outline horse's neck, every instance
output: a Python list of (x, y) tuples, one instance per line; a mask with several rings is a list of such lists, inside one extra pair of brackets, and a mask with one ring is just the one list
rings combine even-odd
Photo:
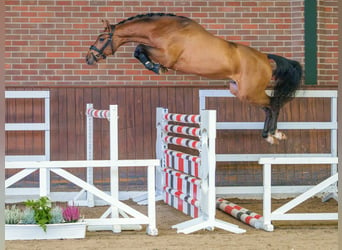
[(151, 31), (155, 26), (154, 22), (149, 23), (133, 22), (127, 22), (129, 23), (124, 23), (117, 26), (114, 33), (114, 39), (116, 42), (118, 47), (125, 43), (131, 42), (135, 42), (140, 43), (147, 44), (151, 43), (149, 38), (151, 33)]

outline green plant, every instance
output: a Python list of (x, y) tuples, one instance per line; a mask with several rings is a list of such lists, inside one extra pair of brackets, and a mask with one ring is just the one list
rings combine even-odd
[(23, 212), (23, 215), (21, 219), (21, 224), (34, 224), (36, 223), (35, 218), (35, 213), (33, 209), (31, 208), (25, 208)]
[(16, 206), (14, 205), (12, 205), (11, 208), (6, 208), (5, 211), (5, 223), (8, 224), (18, 224), (21, 219), (22, 215), (23, 215), (20, 209), (16, 208)]
[(52, 224), (62, 223), (64, 221), (63, 218), (63, 213), (62, 215), (63, 211), (62, 208), (58, 206), (57, 206), (53, 208), (50, 213), (51, 213), (51, 219), (49, 223)]
[(51, 218), (52, 217), (50, 212), (52, 208), (51, 206), (51, 202), (48, 197), (41, 197), (40, 199), (36, 200), (29, 200), (25, 202), (25, 205), (28, 207), (32, 208), (34, 211), (34, 217), (37, 224), (42, 227), (42, 228), (46, 233), (46, 228), (47, 228), (46, 224), (48, 224), (50, 222)]
[(37, 200), (27, 200), (25, 203), (25, 209), (21, 210), (14, 205), (10, 208), (5, 208), (5, 224), (37, 224), (46, 232), (47, 228), (47, 224), (70, 223), (77, 222), (80, 218), (80, 211), (78, 207), (73, 205), (67, 207), (63, 209), (59, 206), (52, 206), (50, 199), (47, 197), (42, 197)]

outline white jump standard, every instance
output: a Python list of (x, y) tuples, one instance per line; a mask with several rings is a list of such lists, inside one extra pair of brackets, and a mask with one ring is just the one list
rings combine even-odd
[[(118, 105), (110, 105), (108, 110), (104, 110), (94, 109), (93, 104), (87, 104), (86, 110), (87, 122), (87, 160), (93, 160), (93, 152), (94, 124), (93, 119), (107, 119), (109, 123), (109, 138), (110, 142), (109, 146), (110, 150), (110, 161), (118, 161)], [(119, 201), (119, 166), (112, 166), (110, 169), (110, 191), (111, 195), (115, 200)], [(100, 218), (107, 218), (110, 216), (115, 219), (121, 216), (126, 219), (130, 218), (128, 214), (123, 210), (115, 206), (111, 206)], [(138, 224), (127, 224), (125, 225), (115, 225), (113, 228), (113, 232), (119, 232), (122, 230), (140, 230), (142, 227)], [(87, 182), (93, 185), (93, 168), (89, 167), (87, 170)], [(87, 198), (88, 206), (94, 206), (95, 202), (94, 199), (93, 194), (87, 192)], [(95, 226), (90, 229), (94, 230), (101, 230), (106, 229), (106, 225), (101, 225), (99, 226)], [(150, 200), (151, 202), (150, 192), (147, 192), (149, 209), (150, 209)], [(154, 225), (154, 229), (148, 233), (155, 235), (158, 233)], [(147, 182), (152, 182), (149, 178)], [(155, 221), (155, 214), (153, 219)], [(154, 193), (152, 197), (155, 197)]]
[(271, 170), (273, 165), (286, 164), (338, 164), (338, 157), (277, 157), (269, 158), (265, 157), (266, 158), (260, 158), (259, 163), (263, 165), (263, 185), (264, 189), (263, 200), (263, 229), (267, 231), (273, 231), (274, 229), (272, 224), (272, 220), (338, 220), (338, 213), (294, 213), (288, 212), (292, 209), (316, 194), (325, 190), (338, 182), (338, 173), (336, 173), (331, 176), (285, 204), (273, 211), (271, 210), (272, 204), (272, 193), (271, 188), (272, 174)]
[[(337, 166), (338, 162), (337, 151), (337, 92), (330, 90), (300, 90), (296, 92), (296, 98), (324, 98), (330, 100), (330, 120), (326, 121), (309, 121), (301, 122), (291, 121), (278, 123), (279, 129), (298, 130), (322, 130), (330, 132), (330, 151), (326, 152), (309, 153), (305, 152), (301, 153), (266, 154), (262, 153), (246, 154), (216, 154), (216, 162), (257, 162), (262, 165), (263, 173), (263, 186), (257, 186), (216, 187), (216, 193), (219, 195), (238, 196), (246, 194), (251, 195), (258, 195), (262, 194), (263, 202), (263, 217), (258, 226), (267, 231), (274, 231), (272, 221), (281, 220), (338, 220), (338, 213), (294, 213), (288, 212), (309, 198), (319, 194), (323, 195), (323, 201), (333, 198), (337, 201), (337, 187), (338, 177)], [(272, 185), (272, 169), (280, 165), (312, 165), (318, 165), (316, 164), (330, 165), (330, 176), (316, 184), (308, 186), (300, 185), (296, 186)], [(230, 121), (228, 122), (217, 122), (216, 125), (217, 130), (236, 130), (247, 129), (252, 130), (262, 128), (263, 123), (259, 122), (244, 122)], [(223, 97), (230, 98), (234, 96), (227, 90), (200, 90), (200, 110), (206, 109), (206, 98)], [(296, 197), (272, 212), (272, 196), (276, 194), (294, 194)]]
[[(243, 233), (246, 231), (240, 228), (236, 225), (215, 219), (216, 209), (215, 178), (215, 172), (216, 164), (215, 160), (216, 116), (216, 111), (212, 111), (204, 110), (198, 115), (170, 114), (167, 109), (161, 108), (157, 108), (157, 158), (161, 159), (161, 166), (157, 172), (157, 182), (156, 180), (157, 193), (162, 193), (164, 197), (164, 201), (177, 209), (194, 218), (188, 221), (172, 226), (180, 233), (188, 234), (203, 229), (212, 230), (216, 227), (228, 231), (236, 233)], [(188, 150), (199, 152), (194, 155), (190, 154)]]
[[(110, 208), (99, 218), (93, 219), (85, 219), (89, 230), (111, 230), (117, 233), (123, 230), (141, 229), (141, 224), (145, 224), (147, 234), (154, 236), (159, 234), (156, 225), (155, 182), (155, 168), (160, 165), (160, 161), (156, 159), (132, 160), (118, 160), (118, 138), (117, 134), (118, 122), (118, 109), (117, 105), (110, 105), (109, 110), (94, 110), (90, 104), (87, 109), (86, 113), (88, 117), (88, 121), (94, 118), (102, 118), (109, 119), (110, 133), (110, 160), (92, 160), (92, 149), (89, 151), (89, 145), (92, 145), (92, 136), (88, 137), (88, 160), (62, 161), (6, 161), (5, 166), (6, 169), (23, 169), (28, 170), (37, 169), (46, 171), (48, 170), (54, 173), (81, 188), (82, 190), (74, 200), (76, 202), (83, 192), (87, 194), (88, 205), (93, 206), (94, 202), (93, 196), (103, 200), (105, 204), (109, 204)], [(119, 200), (119, 177), (118, 172), (121, 167), (130, 168), (147, 167), (147, 186), (148, 202), (147, 215), (138, 211)], [(110, 169), (110, 173), (111, 189), (109, 194), (93, 185), (92, 178), (92, 169), (98, 167)], [(76, 176), (64, 168), (87, 168), (88, 172), (87, 181)], [(92, 135), (92, 126), (90, 130), (88, 127), (88, 133)], [(46, 190), (45, 184), (38, 188)]]

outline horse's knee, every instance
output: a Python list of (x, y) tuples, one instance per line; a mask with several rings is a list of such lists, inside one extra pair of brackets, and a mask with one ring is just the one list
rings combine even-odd
[(140, 61), (148, 70), (152, 70), (152, 71), (156, 72), (155, 65), (150, 59), (149, 56), (148, 56), (145, 48), (144, 45), (141, 44), (137, 46), (134, 52), (134, 57)]
[(142, 53), (144, 53), (143, 45), (139, 44), (141, 45), (139, 45), (135, 48), (134, 55), (135, 58), (139, 59)]

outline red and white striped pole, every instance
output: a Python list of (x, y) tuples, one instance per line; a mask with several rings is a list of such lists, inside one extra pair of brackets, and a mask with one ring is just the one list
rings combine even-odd
[(262, 229), (263, 227), (263, 217), (260, 215), (247, 209), (240, 206), (222, 198), (218, 198), (216, 201), (216, 207), (222, 211), (230, 215), (247, 224), (257, 229)]

